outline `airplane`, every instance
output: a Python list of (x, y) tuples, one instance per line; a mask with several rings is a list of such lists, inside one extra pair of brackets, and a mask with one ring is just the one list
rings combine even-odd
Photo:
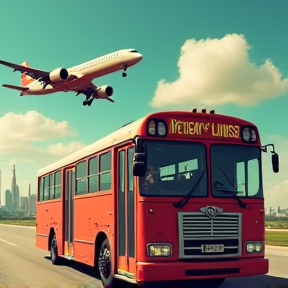
[(124, 70), (122, 74), (123, 78), (127, 76), (126, 69), (138, 63), (143, 57), (136, 49), (122, 49), (70, 68), (57, 68), (50, 72), (37, 69), (30, 67), (27, 61), (25, 61), (20, 65), (0, 60), (0, 64), (13, 68), (13, 72), (18, 71), (22, 73), (21, 78), (22, 86), (18, 86), (6, 84), (1, 85), (4, 87), (20, 91), (20, 96), (29, 95), (44, 95), (59, 92), (75, 91), (77, 97), (79, 94), (83, 94), (87, 97), (83, 102), (84, 107), (85, 105), (91, 106), (94, 99), (106, 99), (112, 102), (116, 102), (110, 98), (114, 91), (112, 87), (108, 85), (97, 86), (92, 83), (92, 79), (115, 72), (120, 70)]

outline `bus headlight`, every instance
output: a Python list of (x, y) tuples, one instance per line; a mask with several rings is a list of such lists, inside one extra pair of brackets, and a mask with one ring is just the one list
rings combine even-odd
[(263, 251), (263, 243), (261, 242), (248, 241), (250, 242), (246, 242), (246, 251), (249, 253), (259, 253)]
[(171, 257), (172, 255), (172, 244), (168, 243), (151, 243), (147, 244), (147, 253), (149, 257)]

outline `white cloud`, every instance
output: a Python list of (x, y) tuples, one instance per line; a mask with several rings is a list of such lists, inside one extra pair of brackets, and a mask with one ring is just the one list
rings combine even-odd
[(54, 155), (61, 156), (70, 154), (86, 146), (86, 145), (83, 144), (78, 142), (71, 142), (66, 146), (61, 143), (53, 144), (49, 146), (48, 145), (47, 151), (52, 154)]
[[(38, 169), (70, 154), (80, 149), (85, 146), (83, 143), (77, 142), (73, 136), (77, 136), (76, 131), (70, 127), (67, 121), (58, 122), (42, 115), (36, 111), (29, 111), (25, 114), (19, 114), (11, 112), (6, 114), (0, 118), (0, 166), (2, 173), (2, 200), (4, 200), (4, 191), (11, 188), (12, 165), (16, 163), (17, 182), (20, 188), (21, 195), (26, 195), (27, 192), (28, 182), (32, 182), (33, 191), (35, 191), (36, 185), (36, 174)], [(63, 138), (63, 144), (59, 140), (55, 143), (58, 138)], [(70, 142), (66, 140), (70, 138), (68, 137), (72, 137)]]
[(211, 105), (219, 105), (229, 103), (234, 103), (245, 106), (249, 106), (257, 104), (264, 99), (271, 99), (284, 94), (288, 89), (288, 78), (281, 79), (282, 75), (278, 68), (274, 66), (271, 60), (267, 59), (264, 64), (258, 67), (250, 61), (248, 53), (250, 47), (243, 35), (234, 34), (230, 34), (220, 39), (209, 39), (196, 41), (195, 39), (188, 39), (181, 48), (181, 54), (178, 62), (179, 78), (173, 82), (169, 83), (163, 79), (159, 81), (153, 98), (150, 103), (151, 106), (159, 108), (166, 105), (200, 104)]
[[(63, 144), (59, 143), (54, 146), (43, 147), (40, 143), (59, 138), (77, 135), (76, 131), (70, 127), (67, 121), (56, 122), (55, 120), (46, 117), (35, 111), (29, 111), (25, 114), (18, 114), (11, 112), (6, 114), (0, 118), (0, 140), (1, 138), (0, 147), (0, 155), (10, 157), (10, 165), (15, 164), (15, 162), (31, 162), (39, 160), (39, 159), (44, 160), (51, 156), (64, 156), (75, 151), (85, 145), (77, 142), (72, 142), (66, 146)], [(58, 152), (60, 148), (62, 152)]]
[(288, 208), (288, 204), (287, 200), (288, 194), (288, 173), (287, 175), (288, 167), (288, 139), (280, 136), (275, 135), (267, 137), (267, 143), (274, 143), (275, 149), (279, 156), (279, 173), (275, 174), (272, 169), (271, 158), (271, 153), (269, 152), (263, 155), (263, 177), (264, 189), (266, 199), (264, 205), (276, 207), (280, 205), (283, 208)]
[(16, 114), (12, 112), (6, 114), (0, 118), (0, 136), (4, 138), (3, 140), (14, 141), (22, 141), (26, 142), (37, 141), (50, 140), (54, 138), (60, 137), (73, 136), (77, 135), (76, 131), (69, 126), (67, 121), (56, 122), (54, 119), (47, 118), (36, 111), (29, 111), (25, 114)]

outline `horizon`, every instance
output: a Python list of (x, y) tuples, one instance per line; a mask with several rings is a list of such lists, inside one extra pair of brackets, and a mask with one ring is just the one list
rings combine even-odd
[[(244, 119), (253, 123), (258, 127), (262, 144), (274, 143), (280, 159), (280, 170), (278, 174), (273, 174), (270, 153), (263, 155), (263, 169), (265, 205), (276, 207), (286, 202), (288, 187), (288, 134), (284, 124), (288, 122), (288, 35), (282, 28), (288, 26), (288, 19), (285, 14), (288, 8), (288, 1), (281, 0), (276, 3), (265, 1), (245, 2), (224, 0), (220, 2), (209, 0), (200, 0), (188, 2), (171, 0), (165, 7), (156, 5), (151, 0), (137, 3), (127, 0), (123, 3), (100, 1), (96, 3), (85, 0), (81, 2), (74, 0), (58, 2), (51, 0), (51, 7), (58, 8), (43, 14), (44, 4), (34, 5), (32, 0), (17, 3), (17, 11), (13, 1), (5, 2), (0, 12), (0, 32), (1, 36), (0, 59), (17, 64), (27, 61), (30, 67), (51, 71), (59, 67), (69, 68), (115, 51), (131, 47), (143, 55), (143, 59), (136, 65), (127, 69), (127, 77), (123, 78), (120, 71), (93, 80), (94, 85), (110, 85), (114, 88), (113, 103), (103, 100), (94, 100), (91, 107), (83, 106), (84, 96), (70, 92), (39, 96), (18, 96), (19, 92), (0, 87), (0, 124), (1, 128), (0, 159), (0, 168), (2, 172), (1, 203), (5, 203), (5, 190), (11, 188), (12, 164), (16, 164), (16, 175), (21, 197), (28, 195), (28, 183), (31, 183), (31, 192), (37, 191), (36, 173), (40, 169), (90, 144), (114, 131), (124, 124), (153, 112), (169, 110), (191, 110), (194, 106), (198, 108), (215, 109), (216, 114), (223, 114)], [(1, 84), (21, 85), (21, 74), (0, 64)], [(110, 12), (109, 18), (120, 22), (107, 21), (107, 13), (97, 13), (99, 9)], [(69, 23), (68, 29), (60, 30), (61, 23)], [(24, 27), (20, 21), (24, 15), (34, 15), (25, 19)], [(125, 14), (128, 4), (131, 11), (126, 17), (118, 17)], [(33, 27), (33, 33), (26, 33), (25, 27)]]

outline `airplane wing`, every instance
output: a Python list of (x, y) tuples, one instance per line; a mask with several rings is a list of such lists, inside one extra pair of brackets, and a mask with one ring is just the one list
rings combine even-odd
[(89, 83), (76, 87), (78, 88), (73, 89), (72, 91), (76, 92), (76, 96), (80, 95), (78, 94), (83, 94), (88, 97), (90, 97), (92, 93), (96, 91), (97, 90), (97, 86), (96, 86), (91, 82), (87, 82)]
[(40, 78), (44, 78), (48, 76), (49, 74), (49, 72), (33, 68), (8, 62), (1, 60), (0, 59), (0, 64), (7, 66), (14, 69), (14, 71), (12, 72), (19, 71), (28, 75), (34, 79), (36, 80)]

